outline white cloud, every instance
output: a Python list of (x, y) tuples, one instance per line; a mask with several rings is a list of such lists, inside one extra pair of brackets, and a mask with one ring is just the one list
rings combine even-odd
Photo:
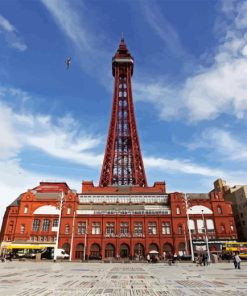
[(2, 32), (9, 46), (16, 49), (20, 51), (25, 51), (27, 48), (27, 46), (21, 36), (19, 36), (17, 29), (5, 18), (1, 15), (0, 16), (0, 32)]
[(164, 171), (171, 171), (181, 173), (199, 175), (210, 177), (214, 176), (217, 177), (225, 175), (225, 172), (222, 170), (218, 170), (214, 168), (212, 168), (201, 166), (198, 165), (189, 161), (176, 159), (171, 160), (162, 158), (150, 157), (145, 157), (144, 162), (146, 166), (146, 167), (153, 168), (157, 168)]
[(148, 81), (143, 81), (137, 84), (137, 95), (140, 100), (152, 103), (159, 111), (160, 117), (165, 120), (177, 119), (181, 119), (181, 116), (186, 116), (189, 121), (213, 120), (222, 114), (230, 114), (240, 119), (243, 118), (247, 110), (247, 90), (246, 86), (247, 68), (247, 35), (246, 31), (247, 25), (247, 2), (237, 5), (232, 4), (224, 8), (225, 12), (234, 11), (235, 18), (232, 20), (231, 25), (225, 25), (225, 33), (217, 47), (214, 57), (213, 62), (210, 67), (199, 65), (195, 68), (196, 73), (186, 78), (182, 84), (178, 85), (169, 85), (165, 79), (160, 78), (158, 82)]
[[(48, 115), (35, 114), (35, 112), (20, 111), (16, 112), (14, 111), (4, 103), (0, 103), (0, 112), (2, 115), (0, 118), (0, 158), (5, 159), (18, 156), (21, 150), (29, 146), (37, 148), (54, 157), (85, 165), (91, 167), (97, 167), (101, 164), (103, 157), (101, 154), (94, 153), (93, 149), (99, 145), (101, 141), (100, 137), (94, 136), (86, 133), (73, 118), (69, 115), (62, 117), (58, 120)], [(16, 93), (14, 90), (12, 91), (2, 88), (2, 97), (5, 97), (6, 102), (9, 95), (11, 98), (11, 93)], [(31, 97), (26, 93), (19, 90), (18, 89), (17, 94), (24, 94), (24, 97)]]
[(201, 148), (205, 148), (210, 149), (211, 153), (216, 153), (221, 156), (221, 158), (227, 157), (228, 161), (230, 160), (235, 161), (241, 161), (247, 160), (246, 139), (241, 139), (242, 143), (238, 138), (228, 131), (218, 128), (208, 128), (202, 133), (200, 137), (197, 137), (197, 140), (187, 145), (188, 148), (194, 149)]

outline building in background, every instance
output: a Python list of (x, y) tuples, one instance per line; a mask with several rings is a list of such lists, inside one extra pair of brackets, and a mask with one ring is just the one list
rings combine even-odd
[[(99, 185), (95, 187), (92, 181), (82, 181), (82, 193), (77, 193), (70, 189), (66, 183), (41, 182), (39, 186), (20, 195), (7, 209), (5, 214), (1, 232), (1, 249), (11, 248), (16, 245), (55, 246), (57, 236), (59, 248), (63, 248), (69, 253), (73, 259), (129, 258), (139, 260), (146, 257), (148, 253), (161, 255), (165, 253), (191, 254), (191, 244), (195, 251), (203, 251), (206, 247), (206, 237), (211, 251), (219, 253), (225, 241), (237, 240), (237, 235), (230, 202), (224, 200), (222, 191), (215, 189), (207, 194), (200, 194), (166, 193), (166, 182), (156, 182), (150, 187), (147, 183), (138, 135), (133, 104), (131, 79), (133, 74), (134, 60), (122, 38), (118, 49), (112, 60), (112, 72), (115, 79), (112, 109), (109, 130)], [(191, 230), (191, 241), (188, 230)]]
[(218, 185), (221, 184), (219, 187), (224, 196), (225, 200), (232, 202), (232, 205), (234, 217), (238, 234), (239, 241), (243, 241), (243, 242), (247, 241), (247, 185), (236, 185), (232, 187), (227, 186), (226, 182), (220, 179), (219, 179), (215, 181), (215, 187), (217, 188)]

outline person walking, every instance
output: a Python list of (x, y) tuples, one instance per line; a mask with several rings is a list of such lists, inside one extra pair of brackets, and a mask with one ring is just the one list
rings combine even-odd
[(234, 259), (235, 263), (234, 261), (235, 269), (240, 269), (240, 264), (241, 260), (237, 252), (236, 253)]

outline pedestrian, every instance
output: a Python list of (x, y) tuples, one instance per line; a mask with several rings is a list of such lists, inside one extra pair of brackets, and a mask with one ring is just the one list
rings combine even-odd
[(148, 263), (150, 263), (150, 255), (148, 253), (147, 258)]
[(240, 264), (241, 260), (237, 252), (236, 253), (234, 257), (234, 261), (236, 261), (234, 263), (235, 269), (240, 269)]
[(204, 266), (207, 265), (208, 265), (208, 258), (206, 253), (203, 253), (202, 260)]

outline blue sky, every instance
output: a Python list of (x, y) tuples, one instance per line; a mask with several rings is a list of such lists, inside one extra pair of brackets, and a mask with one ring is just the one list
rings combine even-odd
[[(211, 190), (215, 179), (221, 177), (231, 185), (246, 184), (247, 154), (246, 150), (247, 72), (247, 1), (196, 1), (94, 0), (90, 1), (76, 0), (7, 1), (0, 0), (0, 9), (0, 160), (1, 216), (7, 205), (28, 188), (33, 188), (41, 181), (65, 181), (80, 193), (81, 180), (92, 180), (98, 184), (111, 111), (113, 84), (111, 73), (111, 59), (117, 48), (123, 31), (127, 45), (135, 60), (133, 88), (136, 115), (144, 163), (149, 185), (152, 186), (154, 181), (167, 181), (167, 191), (206, 192)], [(71, 68), (67, 71), (64, 60), (70, 56), (72, 60)]]

